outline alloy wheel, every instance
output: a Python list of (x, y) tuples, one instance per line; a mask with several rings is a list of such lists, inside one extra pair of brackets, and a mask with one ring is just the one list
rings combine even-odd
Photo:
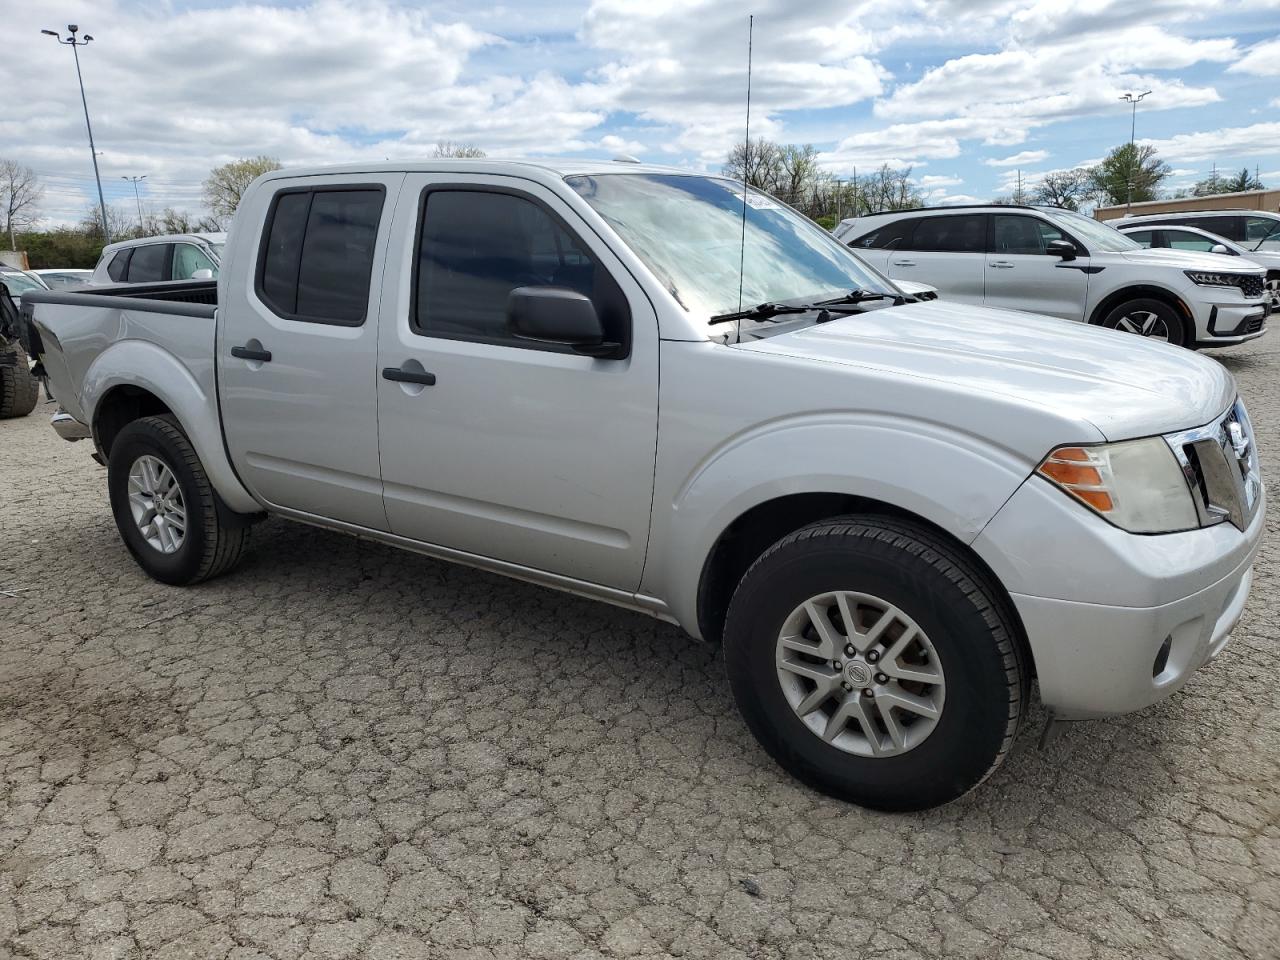
[(173, 472), (163, 461), (153, 455), (144, 455), (137, 458), (130, 468), (128, 478), (128, 497), (131, 514), (139, 531), (150, 546), (162, 553), (169, 554), (177, 552), (184, 542), (186, 529), (186, 511), (181, 489)]

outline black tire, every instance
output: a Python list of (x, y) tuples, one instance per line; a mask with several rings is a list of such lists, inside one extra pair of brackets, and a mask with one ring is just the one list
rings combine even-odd
[(26, 354), (21, 345), (15, 343), (7, 345), (0, 344), (0, 353), (12, 355), (6, 359), (14, 365), (9, 365), (4, 360), (0, 360), (0, 419), (23, 417), (31, 413), (39, 399), (39, 382), (31, 373)]
[[(1113, 329), (1125, 330), (1124, 321), (1128, 318), (1151, 314), (1158, 318), (1153, 328), (1157, 333), (1162, 329), (1167, 331), (1167, 342), (1176, 346), (1190, 346), (1195, 337), (1189, 335), (1184, 319), (1174, 307), (1161, 300), (1150, 298), (1137, 298), (1123, 302), (1110, 311), (1102, 318), (1101, 325)], [(1130, 329), (1125, 332), (1136, 333)]]
[[(871, 808), (898, 811), (925, 809), (954, 800), (980, 784), (996, 769), (1012, 745), (1028, 695), (1029, 678), (1016, 637), (1013, 610), (989, 578), (961, 550), (920, 524), (873, 515), (855, 515), (819, 522), (788, 535), (768, 549), (745, 574), (731, 601), (725, 629), (724, 658), (734, 697), (752, 733), (775, 760), (797, 778), (823, 792)], [(779, 632), (789, 614), (811, 597), (841, 589), (871, 594), (899, 607), (923, 629), (934, 646), (945, 677), (945, 700), (933, 730), (913, 748), (887, 757), (858, 756), (831, 744), (807, 727), (785, 698), (774, 663)]]
[[(130, 553), (147, 574), (160, 582), (188, 586), (228, 572), (238, 561), (249, 539), (248, 520), (234, 518), (221, 506), (195, 450), (174, 419), (168, 416), (151, 416), (135, 420), (122, 429), (112, 444), (108, 462), (108, 487), (111, 506), (119, 532)], [(186, 511), (186, 533), (176, 552), (166, 554), (149, 543), (133, 519), (128, 497), (129, 471), (137, 459), (146, 454), (161, 460), (176, 477)]]

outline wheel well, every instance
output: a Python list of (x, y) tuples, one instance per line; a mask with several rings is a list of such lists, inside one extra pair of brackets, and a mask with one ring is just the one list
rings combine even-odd
[(1123, 288), (1110, 294), (1098, 304), (1089, 319), (1090, 324), (1101, 324), (1110, 311), (1125, 301), (1144, 298), (1158, 300), (1172, 307), (1182, 319), (1186, 328), (1186, 337), (1188, 342), (1196, 340), (1196, 332), (1193, 315), (1185, 303), (1176, 295), (1160, 287), (1138, 285)]
[(155, 395), (139, 387), (125, 385), (112, 388), (98, 404), (94, 416), (94, 435), (103, 459), (109, 456), (112, 444), (120, 431), (132, 421), (148, 416), (173, 413), (169, 407)]
[(809, 493), (784, 496), (757, 505), (733, 521), (717, 540), (704, 564), (698, 590), (698, 622), (703, 638), (711, 642), (720, 642), (729, 603), (735, 589), (749, 567), (767, 548), (792, 532), (815, 522), (853, 513), (875, 514), (916, 523), (949, 542), (984, 574), (1007, 607), (1027, 664), (1034, 670), (1034, 662), (1021, 620), (1005, 588), (979, 555), (944, 529), (912, 512), (881, 501), (845, 494)]

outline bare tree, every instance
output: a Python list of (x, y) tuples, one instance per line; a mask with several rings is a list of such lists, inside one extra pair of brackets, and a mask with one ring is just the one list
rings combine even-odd
[[(112, 242), (148, 235), (139, 224), (131, 205), (108, 205), (106, 209), (107, 222)], [(94, 204), (87, 207), (80, 221), (80, 230), (86, 235), (95, 239), (100, 243), (104, 242), (102, 212), (98, 205)]]
[(226, 219), (233, 216), (244, 192), (259, 175), (282, 168), (278, 158), (263, 155), (256, 157), (236, 160), (213, 169), (203, 184), (203, 199), (215, 217)]
[(432, 158), (484, 158), (487, 154), (483, 149), (474, 144), (463, 142), (457, 142), (449, 140), (437, 141), (432, 152)]
[(777, 191), (783, 176), (783, 148), (776, 143), (762, 138), (756, 138), (735, 145), (730, 151), (722, 170), (725, 175), (771, 194)]
[(1078, 210), (1081, 204), (1091, 198), (1095, 190), (1092, 172), (1084, 167), (1070, 170), (1057, 171), (1046, 174), (1035, 187), (1032, 192), (1033, 202), (1050, 205), (1069, 210)]
[(16, 251), (16, 231), (19, 226), (27, 226), (34, 222), (43, 192), (34, 170), (13, 160), (0, 159), (0, 211), (4, 216), (4, 228), (9, 236), (11, 249)]

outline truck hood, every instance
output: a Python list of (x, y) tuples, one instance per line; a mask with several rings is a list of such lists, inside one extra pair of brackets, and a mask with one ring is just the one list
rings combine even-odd
[(1256, 264), (1234, 256), (1194, 251), (1161, 248), (1126, 251), (1117, 255), (1132, 263), (1177, 267), (1185, 270), (1224, 271), (1240, 273), (1262, 272), (1262, 268)]
[(786, 332), (743, 345), (747, 349), (835, 364), (850, 365), (925, 381), (940, 381), (973, 393), (984, 393), (1047, 410), (1064, 419), (1089, 423), (1110, 441), (1178, 431), (1209, 422), (1234, 400), (1237, 386), (1223, 365), (1188, 350), (1107, 329), (1023, 312), (972, 306), (941, 300), (880, 309)]

